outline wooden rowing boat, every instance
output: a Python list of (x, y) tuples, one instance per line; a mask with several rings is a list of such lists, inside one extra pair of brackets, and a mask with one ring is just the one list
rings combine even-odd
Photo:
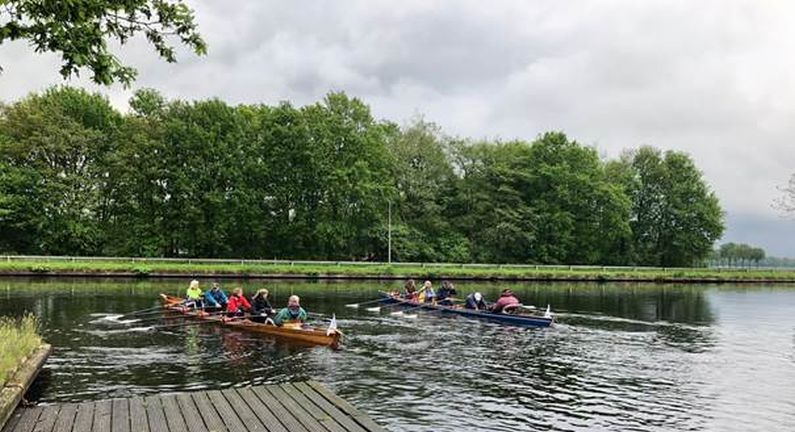
[(494, 313), (487, 311), (478, 311), (464, 308), (460, 306), (446, 306), (430, 303), (426, 303), (420, 304), (415, 301), (410, 301), (402, 298), (398, 292), (381, 292), (382, 302), (386, 303), (399, 304), (403, 306), (420, 309), (436, 311), (441, 313), (457, 315), (469, 318), (482, 319), (507, 324), (528, 327), (549, 327), (554, 320), (552, 317), (524, 314)]
[(257, 333), (295, 342), (333, 347), (337, 347), (341, 337), (341, 333), (335, 330), (315, 327), (305, 328), (299, 328), (258, 323), (244, 319), (226, 320), (222, 317), (183, 306), (183, 298), (169, 296), (165, 294), (160, 294), (163, 305), (167, 310), (179, 313), (194, 319), (209, 320), (226, 327)]

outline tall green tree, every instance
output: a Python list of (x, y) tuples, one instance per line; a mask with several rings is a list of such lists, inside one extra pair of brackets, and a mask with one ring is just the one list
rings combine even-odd
[(710, 189), (690, 157), (684, 153), (669, 151), (664, 153), (652, 147), (643, 147), (622, 155), (621, 162), (630, 175), (625, 177), (624, 186), (633, 203), (631, 222), (633, 241), (634, 263), (642, 265), (667, 266), (692, 266), (706, 258), (716, 240), (720, 238), (724, 230), (723, 214), (716, 196)]
[(53, 88), (40, 95), (34, 95), (20, 102), (4, 107), (0, 113), (0, 170), (4, 179), (1, 186), (5, 206), (0, 224), (0, 230), (9, 233), (5, 238), (12, 243), (8, 247), (13, 250), (58, 254), (93, 254), (101, 252), (104, 233), (101, 225), (108, 217), (107, 202), (103, 193), (107, 170), (107, 157), (115, 151), (115, 135), (122, 121), (121, 117), (103, 97), (72, 88)]
[(470, 259), (468, 239), (456, 230), (449, 210), (459, 180), (451, 163), (451, 140), (442, 134), (439, 127), (419, 117), (399, 131), (395, 130), (388, 141), (388, 149), (391, 159), (391, 175), (396, 193), (391, 199), (394, 218), (393, 257), (399, 260), (421, 262), (466, 261)]
[(108, 47), (109, 41), (124, 44), (137, 35), (144, 36), (162, 58), (169, 62), (176, 62), (176, 52), (172, 41), (179, 41), (200, 55), (206, 53), (206, 45), (198, 32), (193, 11), (180, 0), (127, 0), (123, 1), (101, 0), (1, 0), (0, 5), (0, 44), (7, 41), (26, 40), (36, 52), (53, 52), (61, 55), (62, 61), (60, 72), (65, 79), (77, 74), (84, 68), (90, 70), (93, 82), (106, 85), (118, 81), (129, 85), (136, 76), (136, 69), (121, 63)]

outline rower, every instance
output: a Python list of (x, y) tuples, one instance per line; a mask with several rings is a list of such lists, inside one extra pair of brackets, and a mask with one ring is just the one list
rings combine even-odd
[(432, 284), (429, 280), (426, 280), (423, 285), (418, 294), (418, 303), (432, 303), (435, 297), (435, 293), (433, 289)]
[(510, 289), (506, 288), (501, 293), (500, 297), (492, 306), (491, 311), (494, 313), (507, 313), (512, 310), (520, 306), (522, 304), (519, 300)]
[(452, 306), (453, 304), (452, 296), (456, 295), (457, 293), (454, 286), (451, 282), (445, 280), (441, 282), (441, 287), (436, 294), (437, 305)]
[(488, 309), (487, 305), (482, 296), (481, 292), (476, 292), (468, 295), (465, 300), (465, 309), (482, 310), (486, 310)]
[(228, 300), (227, 296), (220, 287), (218, 283), (214, 282), (210, 290), (206, 291), (204, 294), (204, 300), (207, 307), (218, 308), (226, 308)]
[(244, 316), (246, 311), (251, 311), (251, 306), (247, 299), (243, 295), (242, 288), (238, 287), (233, 290), (232, 295), (228, 298), (227, 307), (227, 316), (231, 317), (236, 316)]
[(273, 319), (274, 323), (279, 326), (286, 325), (290, 327), (298, 327), (307, 320), (308, 314), (300, 305), (300, 298), (296, 295), (291, 295), (288, 300), (288, 305), (277, 313)]
[(263, 288), (257, 291), (257, 292), (252, 299), (251, 304), (252, 321), (261, 323), (265, 323), (269, 316), (273, 315), (275, 312), (268, 300), (269, 291)]
[(417, 297), (416, 286), (416, 282), (412, 279), (408, 279), (404, 286), (404, 298), (409, 301), (415, 301)]
[(191, 306), (195, 308), (203, 308), (202, 297), (202, 291), (199, 286), (199, 280), (192, 280), (186, 292), (186, 306)]

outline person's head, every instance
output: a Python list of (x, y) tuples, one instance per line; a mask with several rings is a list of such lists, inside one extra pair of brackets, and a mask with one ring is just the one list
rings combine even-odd
[(264, 299), (267, 299), (269, 292), (268, 290), (263, 288), (263, 289), (258, 290), (255, 296), (256, 297), (260, 297)]
[(409, 279), (405, 284), (404, 287), (406, 290), (407, 291), (412, 292), (416, 290), (416, 284), (414, 280), (413, 279)]
[(189, 288), (192, 289), (198, 289), (199, 287), (199, 281), (197, 280), (192, 280), (189, 285)]
[(511, 289), (510, 289), (507, 288), (502, 290), (501, 296), (513, 296), (513, 293)]
[(288, 308), (293, 309), (298, 309), (300, 306), (300, 298), (296, 295), (291, 295), (288, 299)]
[(219, 288), (219, 283), (215, 282), (211, 284), (213, 285), (212, 286), (211, 289), (214, 290), (214, 291), (219, 289), (220, 287)]
[(431, 288), (432, 286), (432, 285), (431, 281), (427, 280), (426, 280), (423, 285), (424, 288)]
[(448, 290), (453, 288), (453, 284), (450, 282), (446, 280), (441, 282), (441, 287)]
[(233, 295), (238, 296), (242, 296), (243, 292), (242, 288), (240, 287), (236, 287), (233, 291)]
[(476, 302), (480, 302), (482, 299), (482, 294), (479, 292), (475, 292), (474, 294), (474, 298)]

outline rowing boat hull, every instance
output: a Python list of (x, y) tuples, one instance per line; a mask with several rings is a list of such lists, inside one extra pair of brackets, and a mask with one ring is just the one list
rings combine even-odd
[(383, 303), (401, 304), (407, 307), (419, 308), (427, 310), (437, 311), (441, 313), (461, 316), (474, 319), (479, 319), (519, 326), (530, 327), (548, 327), (553, 323), (553, 318), (548, 318), (536, 316), (505, 314), (475, 311), (468, 309), (461, 309), (430, 304), (420, 304), (402, 299), (386, 292), (381, 293)]
[(336, 347), (339, 343), (341, 333), (335, 332), (330, 335), (327, 334), (325, 329), (314, 328), (312, 329), (294, 329), (252, 322), (247, 320), (224, 321), (221, 317), (215, 316), (204, 316), (188, 308), (180, 306), (184, 299), (161, 294), (161, 300), (166, 309), (197, 319), (213, 321), (219, 325), (227, 327), (270, 336), (290, 341), (316, 345)]

